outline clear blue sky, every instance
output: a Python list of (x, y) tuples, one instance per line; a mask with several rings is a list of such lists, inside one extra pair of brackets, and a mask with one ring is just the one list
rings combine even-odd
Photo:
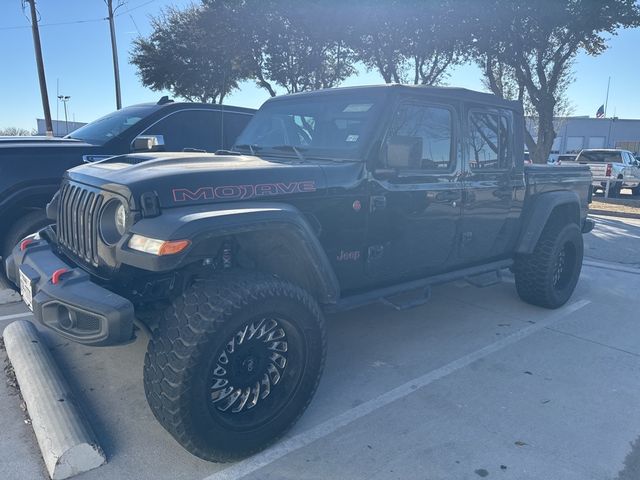
[[(56, 119), (56, 84), (59, 80), (60, 93), (72, 96), (69, 102), (70, 120), (90, 121), (115, 109), (115, 103), (108, 23), (100, 19), (106, 17), (106, 6), (102, 0), (37, 0), (40, 15), (42, 44), (52, 115)], [(577, 59), (574, 82), (569, 91), (570, 100), (574, 108), (573, 114), (595, 116), (596, 109), (604, 102), (608, 76), (612, 77), (608, 116), (615, 114), (621, 118), (640, 118), (640, 64), (638, 50), (640, 43), (640, 29), (622, 31), (609, 42), (610, 48), (603, 55), (593, 58), (582, 54)], [(2, 66), (0, 70), (0, 89), (3, 93), (0, 105), (0, 127), (16, 126), (30, 129), (36, 126), (35, 118), (43, 116), (29, 22), (22, 11), (20, 0), (2, 0), (0, 7), (0, 44), (2, 48)], [(163, 6), (172, 5), (182, 6), (189, 4), (191, 0), (127, 0), (116, 20), (117, 40), (119, 49), (123, 100), (124, 105), (157, 100), (161, 95), (142, 86), (128, 59), (132, 40), (140, 33), (145, 36), (150, 32), (149, 15), (158, 14)], [(269, 96), (250, 82), (227, 98), (229, 104), (257, 107)], [(462, 66), (454, 70), (447, 84), (481, 90), (480, 72), (473, 66)], [(360, 75), (349, 79), (344, 85), (381, 83), (381, 78), (376, 73), (363, 71)], [(46, 24), (86, 20), (97, 20), (84, 23), (45, 26)], [(58, 117), (64, 118), (61, 104)]]

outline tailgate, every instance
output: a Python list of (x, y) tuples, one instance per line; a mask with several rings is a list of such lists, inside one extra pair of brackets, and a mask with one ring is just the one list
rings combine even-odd
[(607, 177), (607, 165), (611, 164), (599, 162), (587, 163), (580, 162), (580, 165), (584, 165), (588, 166), (594, 178), (603, 178)]

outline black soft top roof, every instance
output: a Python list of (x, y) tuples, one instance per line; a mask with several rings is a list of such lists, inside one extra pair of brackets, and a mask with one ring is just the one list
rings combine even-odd
[(268, 100), (264, 103), (303, 97), (311, 97), (327, 95), (344, 94), (352, 94), (389, 95), (395, 93), (403, 93), (409, 95), (426, 95), (471, 102), (489, 104), (515, 110), (522, 111), (521, 102), (503, 99), (493, 94), (485, 93), (458, 87), (437, 87), (418, 85), (384, 84), (380, 85), (345, 87), (332, 88), (286, 95), (275, 97)]

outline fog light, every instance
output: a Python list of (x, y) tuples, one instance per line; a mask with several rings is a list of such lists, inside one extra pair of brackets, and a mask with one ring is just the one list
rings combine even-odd
[(65, 330), (70, 330), (76, 327), (77, 321), (75, 313), (63, 306), (61, 304), (58, 308), (58, 323), (61, 328)]

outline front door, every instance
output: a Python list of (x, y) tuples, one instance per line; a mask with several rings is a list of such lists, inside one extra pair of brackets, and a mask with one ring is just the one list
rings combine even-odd
[[(367, 272), (377, 283), (408, 279), (437, 272), (445, 267), (453, 253), (461, 211), (462, 189), (457, 142), (459, 128), (457, 112), (453, 105), (432, 104), (424, 102), (411, 101), (402, 103), (397, 108), (383, 144), (381, 157), (369, 183), (370, 207), (368, 231)], [(406, 161), (393, 157), (400, 153), (404, 154)], [(408, 150), (414, 151), (407, 158), (406, 154)], [(390, 148), (391, 143), (396, 146), (400, 148)]]

